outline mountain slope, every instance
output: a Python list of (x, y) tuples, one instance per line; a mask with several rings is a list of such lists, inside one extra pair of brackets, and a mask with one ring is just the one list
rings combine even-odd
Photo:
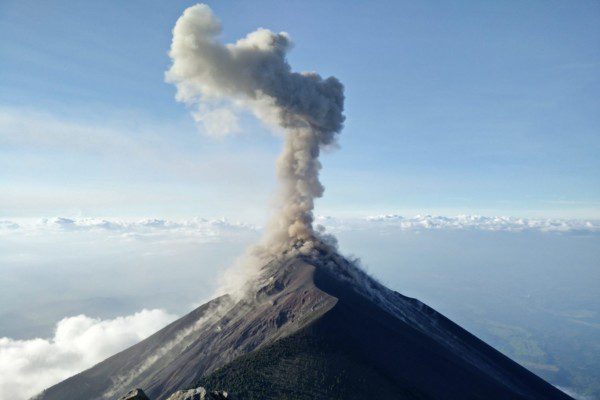
[(214, 389), (226, 389), (244, 399), (360, 398), (377, 394), (378, 398), (419, 399), (435, 398), (462, 399), (569, 399), (566, 395), (498, 352), (427, 306), (383, 287), (335, 252), (323, 251), (311, 256), (291, 254), (275, 259), (264, 267), (260, 283), (252, 293), (239, 302), (224, 296), (208, 303), (138, 344), (73, 377), (54, 386), (41, 394), (43, 400), (55, 400), (116, 398), (134, 387), (142, 387), (151, 398), (162, 399), (175, 390), (201, 385)]
[(312, 399), (316, 398), (339, 399), (361, 399), (366, 397), (404, 399), (497, 399), (529, 398), (550, 399), (569, 398), (552, 386), (498, 352), (430, 308), (415, 300), (395, 294), (399, 299), (410, 302), (456, 342), (461, 343), (470, 354), (453, 352), (451, 343), (439, 341), (387, 312), (323, 270), (316, 270), (315, 286), (339, 299), (334, 307), (307, 328), (270, 346), (240, 358), (210, 375), (200, 379), (195, 383), (217, 388), (226, 388), (246, 399)]

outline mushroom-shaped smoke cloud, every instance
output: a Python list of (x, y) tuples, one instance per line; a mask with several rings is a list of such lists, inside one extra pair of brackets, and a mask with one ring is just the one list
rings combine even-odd
[[(337, 135), (343, 127), (343, 86), (335, 77), (324, 79), (317, 74), (293, 72), (285, 57), (292, 45), (287, 33), (276, 33), (261, 28), (232, 44), (223, 45), (216, 40), (221, 31), (221, 24), (207, 5), (199, 4), (186, 9), (173, 28), (173, 39), (169, 55), (173, 62), (166, 74), (166, 80), (177, 85), (177, 100), (197, 106), (196, 119), (202, 120), (208, 128), (218, 128), (216, 133), (224, 133), (236, 126), (233, 114), (226, 108), (213, 109), (216, 105), (228, 102), (248, 108), (262, 121), (285, 131), (285, 147), (277, 162), (278, 176), (282, 183), (280, 208), (269, 225), (266, 241), (273, 251), (292, 245), (309, 245), (315, 240), (315, 232), (312, 228), (314, 199), (322, 196), (324, 189), (318, 177), (321, 166), (318, 159), (321, 148), (335, 142)], [(216, 119), (226, 123), (215, 124)]]

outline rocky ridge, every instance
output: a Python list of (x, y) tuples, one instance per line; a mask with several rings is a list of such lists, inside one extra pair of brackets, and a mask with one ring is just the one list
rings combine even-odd
[[(167, 400), (232, 400), (232, 398), (227, 391), (208, 391), (203, 387), (199, 387), (192, 389), (178, 391), (169, 396)], [(150, 399), (141, 388), (137, 388), (132, 390), (118, 400), (150, 400)]]

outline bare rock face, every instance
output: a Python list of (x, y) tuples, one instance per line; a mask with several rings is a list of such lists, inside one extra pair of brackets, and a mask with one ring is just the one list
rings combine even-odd
[(227, 392), (223, 391), (215, 391), (209, 392), (203, 387), (192, 389), (179, 391), (172, 394), (167, 400), (230, 400), (231, 398)]
[(142, 387), (153, 400), (229, 399), (228, 394), (211, 392), (202, 388), (228, 388), (237, 398), (267, 400), (290, 398), (297, 400), (329, 399), (340, 400), (359, 400), (367, 398), (396, 399), (489, 399), (566, 400), (570, 398), (432, 309), (415, 299), (408, 298), (381, 285), (337, 253), (323, 250), (316, 254), (304, 255), (291, 252), (274, 258), (263, 266), (256, 287), (241, 299), (230, 296), (222, 296), (200, 307), (139, 343), (48, 389), (40, 395), (39, 400), (115, 399), (133, 387)]
[(129, 392), (124, 396), (119, 399), (121, 400), (150, 400), (146, 395), (142, 389), (136, 388), (138, 389), (134, 389)]

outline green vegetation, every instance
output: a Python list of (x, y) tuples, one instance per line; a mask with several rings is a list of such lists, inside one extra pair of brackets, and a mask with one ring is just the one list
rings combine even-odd
[[(578, 394), (592, 398), (600, 398), (600, 382), (597, 378), (600, 365), (597, 355), (600, 351), (597, 330), (594, 326), (589, 326), (587, 330), (581, 329), (575, 330), (572, 324), (557, 321), (554, 331), (548, 331), (534, 324), (518, 326), (505, 324), (490, 320), (480, 319), (474, 323), (478, 330), (484, 333), (483, 338), (499, 350), (543, 378), (563, 387), (578, 389)], [(548, 348), (554, 349), (551, 353)], [(585, 316), (590, 315), (581, 313)]]

